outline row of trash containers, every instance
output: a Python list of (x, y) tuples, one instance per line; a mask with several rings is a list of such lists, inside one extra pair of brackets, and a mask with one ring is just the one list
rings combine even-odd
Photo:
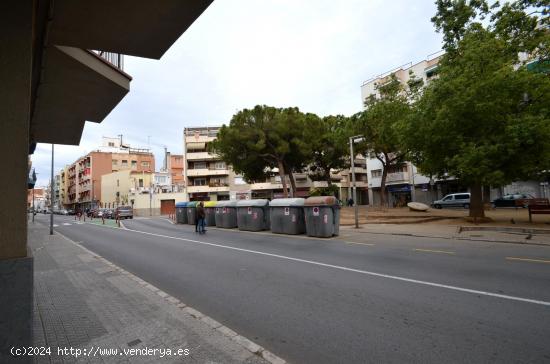
[[(309, 236), (318, 237), (330, 237), (339, 234), (339, 228), (340, 206), (337, 199), (331, 196), (319, 196), (321, 197), (275, 199), (271, 201), (265, 199), (217, 201), (204, 201), (205, 215), (205, 222), (207, 226), (214, 226), (222, 228), (238, 228), (242, 230), (253, 231), (270, 230), (274, 233), (297, 235), (305, 233)], [(182, 224), (195, 224), (197, 218), (196, 209), (198, 202), (181, 202), (176, 204), (176, 222)]]

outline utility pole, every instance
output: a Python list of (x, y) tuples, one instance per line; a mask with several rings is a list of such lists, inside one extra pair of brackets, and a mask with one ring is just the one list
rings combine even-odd
[(32, 221), (34, 224), (35, 208), (35, 188), (33, 185), (32, 194)]
[(354, 159), (353, 142), (360, 142), (364, 140), (364, 137), (361, 135), (357, 135), (349, 138), (350, 150), (351, 169), (352, 179), (353, 189), (352, 187), (353, 195), (353, 199), (355, 210), (354, 209), (355, 221), (355, 228), (359, 228), (359, 215), (357, 199), (357, 192), (356, 181), (355, 170)]
[(53, 235), (53, 226), (54, 218), (53, 213), (54, 197), (54, 145), (52, 142), (51, 167), (51, 176), (50, 195), (51, 193), (50, 202), (50, 235)]

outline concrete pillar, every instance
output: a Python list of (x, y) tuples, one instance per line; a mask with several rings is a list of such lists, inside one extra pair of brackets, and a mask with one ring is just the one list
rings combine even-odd
[(30, 0), (0, 1), (0, 78), (2, 85), (0, 89), (0, 154), (4, 156), (0, 184), (2, 195), (0, 202), (0, 356), (0, 362), (15, 362), (9, 353), (9, 347), (31, 345), (33, 276), (32, 259), (27, 250), (27, 208), (26, 203), (28, 175), (28, 159), (31, 93), (31, 76), (32, 72), (34, 1)]

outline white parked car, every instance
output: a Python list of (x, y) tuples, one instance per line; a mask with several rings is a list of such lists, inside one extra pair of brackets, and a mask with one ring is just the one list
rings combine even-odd
[(470, 206), (470, 201), (471, 193), (456, 193), (452, 194), (446, 195), (443, 199), (435, 201), (432, 204), (435, 208), (440, 209), (444, 207), (462, 207), (468, 209)]

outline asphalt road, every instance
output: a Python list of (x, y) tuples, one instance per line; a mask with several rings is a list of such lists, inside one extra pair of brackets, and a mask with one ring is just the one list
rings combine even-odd
[(330, 240), (211, 229), (204, 235), (195, 235), (193, 226), (172, 224), (164, 219), (135, 219), (124, 223), (128, 230), (110, 228), (88, 224), (75, 225), (71, 217), (56, 217), (56, 230), (261, 345), (292, 363), (357, 363), (420, 362), (425, 363), (550, 362), (550, 248), (546, 247), (367, 234), (364, 238), (351, 241), (345, 237)]

